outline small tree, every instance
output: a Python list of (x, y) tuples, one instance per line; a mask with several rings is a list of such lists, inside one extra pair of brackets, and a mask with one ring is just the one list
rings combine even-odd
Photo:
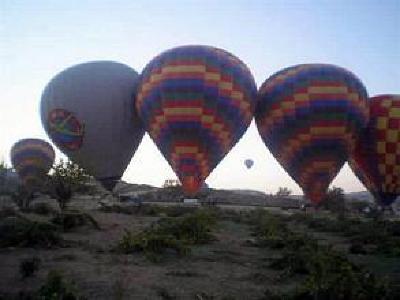
[(6, 182), (6, 177), (7, 167), (4, 161), (0, 161), (0, 194), (3, 194)]
[(292, 193), (292, 191), (285, 187), (279, 187), (279, 189), (276, 194), (277, 197), (287, 197), (291, 195)]
[(49, 185), (50, 193), (55, 197), (58, 202), (59, 206), (62, 211), (65, 209), (71, 198), (74, 193), (80, 190), (84, 187), (86, 182), (88, 181), (89, 177), (82, 168), (78, 165), (69, 160), (65, 162), (61, 159), (58, 163), (54, 165), (52, 169), (53, 171), (49, 178)]
[(321, 202), (320, 207), (331, 211), (338, 214), (340, 216), (344, 216), (346, 209), (345, 197), (343, 189), (338, 187), (332, 187), (332, 188), (328, 190), (327, 194)]

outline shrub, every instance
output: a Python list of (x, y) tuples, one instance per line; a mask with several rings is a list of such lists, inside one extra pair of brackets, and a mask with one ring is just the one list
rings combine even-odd
[(126, 231), (117, 246), (118, 250), (124, 253), (142, 252), (150, 259), (154, 261), (159, 260), (159, 255), (164, 254), (168, 249), (172, 250), (181, 255), (187, 255), (190, 251), (190, 245), (204, 243), (209, 241), (213, 238), (210, 232), (216, 223), (215, 215), (206, 210), (199, 210), (194, 213), (186, 215), (182, 217), (172, 218), (161, 218), (158, 222), (154, 223), (148, 228), (136, 234)]
[(61, 159), (58, 163), (54, 165), (52, 169), (52, 174), (48, 178), (48, 188), (51, 195), (56, 199), (59, 204), (61, 210), (65, 209), (73, 194), (74, 193), (80, 191), (85, 188), (85, 183), (88, 181), (89, 177), (82, 168), (81, 168), (76, 164), (70, 161), (69, 160), (65, 162)]
[(67, 211), (69, 212), (63, 211), (65, 212), (59, 213), (53, 218), (51, 220), (52, 223), (61, 227), (64, 231), (68, 231), (81, 226), (89, 225), (98, 230), (100, 229), (100, 228), (97, 222), (90, 214), (77, 211)]
[(163, 254), (169, 249), (176, 251), (179, 255), (184, 255), (188, 254), (190, 250), (186, 244), (182, 241), (176, 239), (173, 235), (167, 234), (163, 234), (148, 230), (149, 231), (144, 231), (137, 234), (133, 234), (126, 230), (124, 234), (118, 245), (118, 249), (124, 253), (129, 254), (133, 252), (143, 252), (149, 260), (154, 261), (159, 261), (160, 258), (159, 255)]
[(0, 222), (0, 247), (12, 247), (16, 246), (21, 247), (51, 247), (60, 244), (62, 240), (56, 226), (46, 222), (38, 222), (19, 217), (9, 217)]
[(60, 272), (54, 270), (49, 272), (46, 281), (40, 288), (36, 294), (36, 299), (45, 300), (73, 300), (86, 299), (81, 296), (79, 296), (78, 292), (75, 286), (65, 280), (63, 276)]
[(35, 203), (30, 207), (29, 211), (37, 214), (44, 215), (48, 215), (56, 213), (57, 210), (49, 204), (48, 203), (40, 202), (39, 203)]
[(39, 258), (37, 257), (30, 257), (32, 258), (25, 259), (20, 262), (19, 270), (22, 278), (24, 279), (25, 278), (33, 276), (38, 270), (41, 262)]

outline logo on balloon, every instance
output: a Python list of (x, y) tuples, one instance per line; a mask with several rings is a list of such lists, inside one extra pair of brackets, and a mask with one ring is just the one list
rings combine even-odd
[(49, 131), (54, 142), (62, 148), (68, 150), (73, 151), (78, 150), (81, 146), (83, 141), (84, 131), (84, 125), (80, 123), (76, 117), (70, 112), (66, 110), (62, 109), (55, 109), (50, 111), (48, 119)]

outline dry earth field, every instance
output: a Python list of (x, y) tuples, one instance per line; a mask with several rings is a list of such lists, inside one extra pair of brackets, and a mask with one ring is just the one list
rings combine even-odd
[[(266, 299), (264, 293), (266, 289), (286, 291), (296, 286), (302, 279), (301, 274), (283, 278), (280, 270), (269, 268), (270, 262), (280, 256), (280, 251), (254, 245), (255, 238), (250, 225), (231, 218), (217, 217), (217, 223), (212, 232), (213, 240), (207, 243), (193, 246), (190, 254), (182, 256), (170, 251), (163, 255), (160, 261), (154, 262), (140, 252), (125, 254), (113, 251), (126, 230), (136, 233), (149, 226), (165, 214), (144, 213), (108, 212), (100, 210), (96, 201), (89, 197), (74, 198), (70, 206), (90, 214), (99, 224), (100, 230), (87, 225), (62, 233), (65, 245), (47, 248), (32, 248), (12, 247), (0, 248), (0, 299), (25, 299), (21, 295), (37, 290), (45, 281), (49, 271), (56, 270), (87, 299), (222, 299)], [(363, 265), (379, 277), (387, 277), (392, 284), (396, 285), (400, 284), (400, 258), (372, 255), (356, 255), (348, 254), (349, 240), (344, 236), (312, 230), (304, 225), (291, 222), (288, 226), (295, 231), (312, 235), (322, 244), (331, 244), (333, 248), (344, 253), (354, 263)], [(33, 276), (23, 279), (19, 270), (21, 261), (37, 256), (40, 260), (39, 270)], [(33, 213), (25, 213), (24, 216), (33, 220), (48, 221), (50, 217)], [(236, 210), (232, 215), (254, 208), (229, 206), (221, 209)], [(272, 214), (289, 214), (286, 210), (274, 208)]]

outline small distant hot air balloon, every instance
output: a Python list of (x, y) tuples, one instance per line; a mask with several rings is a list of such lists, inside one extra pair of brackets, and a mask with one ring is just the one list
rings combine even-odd
[(24, 186), (31, 192), (39, 190), (42, 186), (50, 169), (53, 164), (55, 157), (55, 153), (52, 146), (44, 140), (38, 139), (22, 139), (13, 145), (10, 155), (12, 164)]
[(370, 98), (369, 104), (370, 110), (370, 120), (366, 128), (357, 142), (354, 150), (349, 160), (349, 165), (360, 180), (374, 196), (379, 204), (386, 205), (390, 205), (400, 194), (400, 95), (380, 95), (375, 97)]
[(267, 147), (288, 173), (299, 185), (307, 197), (315, 204), (319, 203), (323, 198), (329, 185), (348, 158), (350, 152), (355, 144), (355, 140), (365, 126), (368, 120), (367, 92), (362, 83), (350, 72), (342, 68), (331, 65), (321, 64), (307, 64), (290, 67), (275, 74), (265, 81), (259, 90), (258, 102), (255, 117), (259, 133)]
[(254, 166), (254, 161), (251, 159), (246, 159), (244, 162), (244, 163), (247, 168), (248, 169), (252, 168), (253, 164)]
[(202, 185), (205, 179), (242, 136), (251, 122), (253, 115), (256, 91), (256, 86), (252, 75), (244, 63), (231, 54), (223, 50), (208, 46), (182, 46), (165, 52), (153, 59), (144, 69), (138, 89), (136, 106), (140, 117), (143, 121), (147, 131), (177, 175), (181, 182), (185, 193), (189, 196), (194, 196)]
[(41, 102), (41, 113), (42, 123), (46, 131), (54, 143), (74, 162), (81, 166), (91, 175), (101, 182), (106, 189), (112, 190), (125, 171), (144, 134), (144, 130), (137, 116), (134, 105), (134, 95), (138, 77), (137, 72), (125, 65), (109, 61), (98, 61), (76, 65), (65, 70), (54, 77), (44, 90)]

